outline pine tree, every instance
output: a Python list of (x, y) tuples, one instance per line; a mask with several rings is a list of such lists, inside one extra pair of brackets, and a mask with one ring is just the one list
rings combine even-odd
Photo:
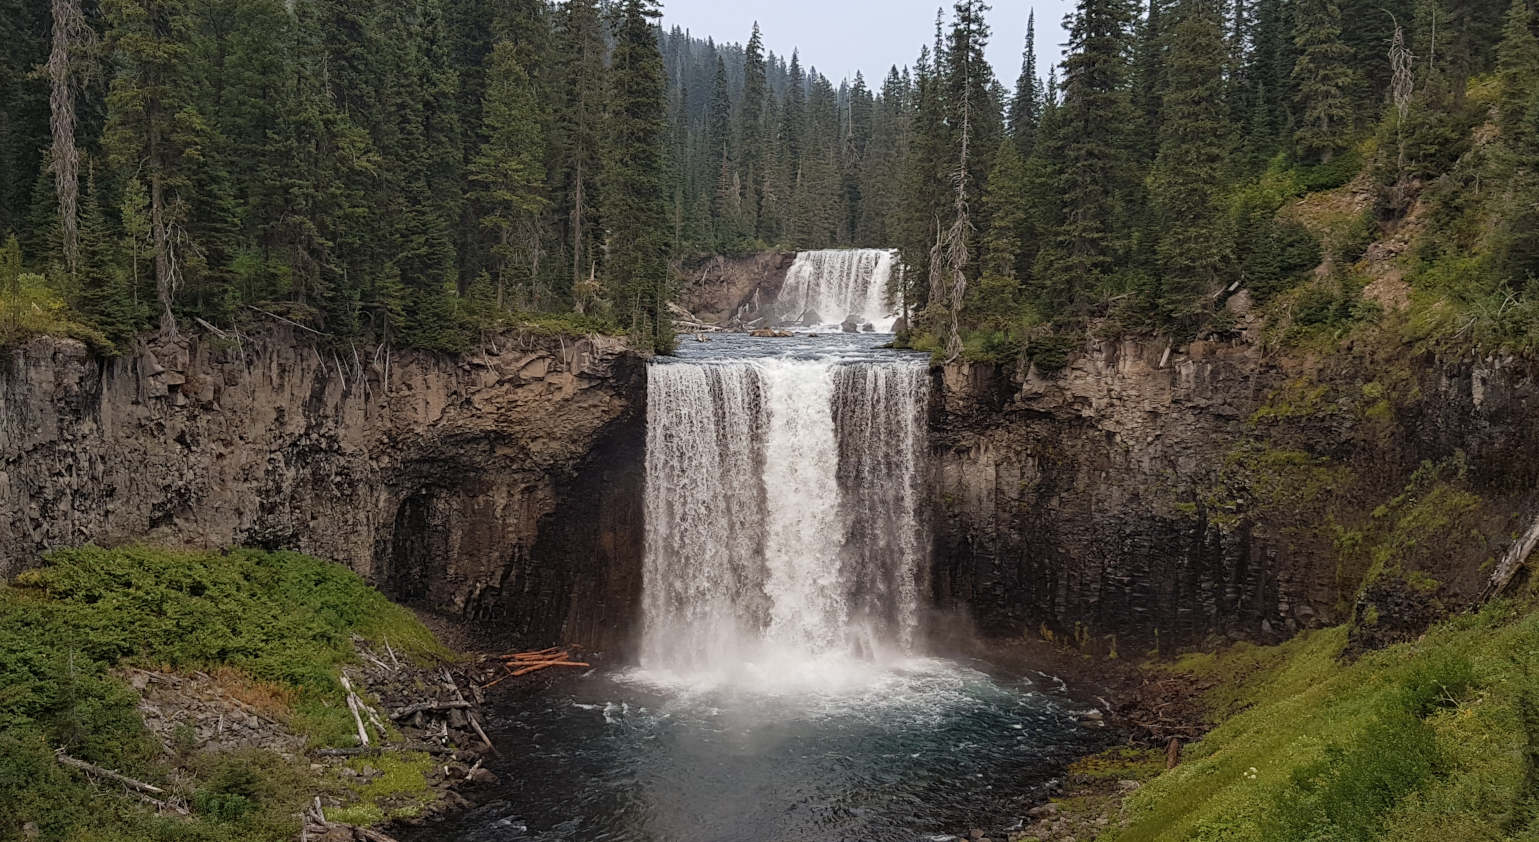
[(1157, 258), (1162, 290), (1162, 316), (1188, 326), (1201, 311), (1203, 303), (1224, 286), (1233, 259), (1227, 250), (1232, 242), (1223, 229), (1221, 177), (1230, 151), (1225, 113), (1225, 68), (1229, 56), (1216, 0), (1177, 0), (1169, 36), (1167, 75), (1159, 154), (1149, 180), (1154, 219), (1158, 220)]
[(1505, 137), (1512, 138), (1519, 133), (1527, 117), (1526, 110), (1539, 88), (1539, 40), (1534, 33), (1534, 15), (1526, 0), (1513, 0), (1498, 50), (1500, 89), (1500, 126)]
[(744, 190), (747, 221), (757, 235), (763, 202), (765, 171), (763, 142), (766, 88), (765, 64), (762, 34), (756, 21), (745, 52), (744, 67), (744, 90), (740, 116), (738, 145), (741, 160), (740, 171)]
[(1023, 160), (1031, 155), (1036, 141), (1037, 128), (1041, 118), (1042, 102), (1042, 84), (1037, 74), (1037, 58), (1035, 44), (1035, 15), (1033, 11), (1029, 14), (1026, 41), (1021, 69), (1011, 101), (1009, 115), (1009, 130), (1016, 147), (1017, 155)]
[(566, 221), (572, 284), (575, 290), (597, 273), (602, 238), (596, 212), (603, 141), (603, 117), (607, 93), (605, 60), (607, 51), (597, 0), (570, 0), (564, 6), (560, 42), (565, 97), (561, 105), (560, 119), (554, 122), (561, 130), (559, 164), (564, 176), (563, 216)]
[(608, 269), (616, 305), (638, 339), (660, 352), (672, 349), (674, 338), (667, 314), (669, 280), (663, 186), (660, 175), (665, 103), (663, 64), (652, 21), (660, 15), (654, 0), (623, 0), (616, 9), (615, 46), (612, 62), (606, 185), (609, 260)]
[(1088, 301), (1092, 290), (1102, 286), (1114, 272), (1127, 231), (1125, 191), (1131, 180), (1128, 128), (1137, 125), (1136, 113), (1129, 96), (1131, 30), (1134, 10), (1126, 0), (1082, 0), (1070, 22), (1069, 53), (1064, 62), (1063, 99), (1058, 111), (1058, 148), (1053, 152), (1057, 159), (1062, 212), (1052, 251), (1040, 273), (1056, 306), (1082, 308)]
[(1350, 90), (1352, 84), (1351, 51), (1341, 39), (1342, 16), (1338, 0), (1295, 0), (1296, 18), (1293, 40), (1300, 53), (1293, 74), (1299, 113), (1299, 124), (1295, 137), (1299, 157), (1309, 163), (1327, 163), (1349, 146), (1352, 117)]
[[(499, 41), (489, 57), (489, 80), (481, 113), (484, 121), (482, 135), (485, 139), (470, 167), (470, 178), (478, 189), (475, 196), (486, 210), (480, 223), (497, 236), (493, 251), (496, 261), (496, 304), (499, 310), (511, 305), (541, 309), (551, 302), (541, 286), (539, 267), (545, 232), (541, 223), (547, 207), (544, 124), (531, 79), (517, 59), (518, 49), (509, 41)], [(510, 286), (516, 291), (511, 302), (507, 297)]]
[(128, 171), (139, 170), (148, 182), (149, 220), (153, 245), (155, 285), (162, 333), (174, 335), (178, 332), (172, 306), (188, 260), (196, 250), (186, 233), (187, 192), (203, 140), (201, 133), (202, 121), (190, 105), (196, 82), (189, 72), (189, 49), (193, 24), (185, 0), (104, 0), (110, 47), (117, 59), (118, 71), (112, 80), (108, 97), (108, 124), (104, 143), (114, 164)]

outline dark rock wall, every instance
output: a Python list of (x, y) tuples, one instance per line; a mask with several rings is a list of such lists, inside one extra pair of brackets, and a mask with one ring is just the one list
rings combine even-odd
[(774, 308), (788, 272), (796, 257), (795, 252), (764, 252), (738, 257), (716, 256), (688, 263), (680, 267), (680, 306), (707, 323), (724, 326), (749, 324), (774, 314)]
[(595, 646), (617, 646), (628, 631), (635, 600), (624, 599), (639, 576), (639, 495), (645, 388), (644, 361), (615, 340), (506, 336), (471, 355), (321, 351), (294, 337), (278, 335), (236, 344), (205, 337), (155, 345), (115, 360), (99, 360), (71, 341), (40, 340), (0, 358), (0, 570), (6, 576), (34, 562), (50, 547), (135, 541), (202, 547), (250, 545), (296, 549), (347, 564), (399, 599), (534, 639), (559, 638)]
[[(932, 587), (940, 606), (966, 605), (982, 632), (998, 636), (1041, 632), (1129, 655), (1220, 638), (1277, 640), (1300, 629), (1349, 619), (1364, 575), (1379, 575), (1386, 557), (1430, 581), (1445, 608), (1469, 604), (1485, 588), (1490, 562), (1539, 509), (1539, 386), (1534, 365), (1512, 359), (1449, 363), (1426, 358), (1388, 360), (1351, 352), (1328, 361), (1279, 359), (1245, 343), (1196, 343), (1185, 349), (1130, 341), (1095, 345), (1051, 378), (985, 365), (954, 365), (937, 370), (932, 437), (936, 534)], [(1430, 464), (1468, 465), (1444, 484), (1468, 503), (1463, 515), (1411, 540), (1388, 526), (1399, 510), (1416, 499), (1407, 489), (1419, 467)], [(1297, 391), (1309, 397), (1302, 408), (1281, 397)]]

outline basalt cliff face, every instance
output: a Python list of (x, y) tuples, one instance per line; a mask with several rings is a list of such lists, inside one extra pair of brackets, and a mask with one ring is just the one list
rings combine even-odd
[(1200, 343), (1168, 350), (1168, 343), (1125, 341), (1094, 344), (1052, 376), (986, 365), (953, 365), (937, 371), (932, 437), (936, 542), (932, 587), (941, 605), (963, 605), (988, 635), (1047, 632), (1101, 650), (1135, 654), (1222, 639), (1278, 640), (1304, 628), (1355, 618), (1368, 647), (1419, 632), (1434, 615), (1472, 603), (1490, 590), (1493, 567), (1533, 522), (1539, 498), (1539, 365), (1511, 359), (1446, 362), (1389, 349), (1350, 348), (1324, 358), (1279, 359), (1248, 343)]
[(277, 334), (237, 343), (203, 337), (151, 345), (118, 359), (97, 360), (76, 342), (44, 339), (6, 353), (0, 365), (0, 550), (0, 574), (12, 575), (52, 546), (139, 541), (198, 547), (245, 545), (295, 549), (348, 564), (397, 599), (470, 620), (492, 620), (509, 635), (610, 647), (628, 645), (640, 588), (645, 375), (643, 360), (614, 339), (505, 336), (462, 358), (419, 352), (332, 354), (293, 337)]

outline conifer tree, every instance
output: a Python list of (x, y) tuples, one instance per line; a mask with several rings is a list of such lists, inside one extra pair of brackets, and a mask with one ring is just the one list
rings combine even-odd
[(1342, 23), (1341, 8), (1338, 0), (1296, 0), (1294, 39), (1299, 55), (1293, 74), (1299, 113), (1299, 123), (1295, 138), (1299, 157), (1309, 163), (1327, 163), (1348, 146), (1352, 120), (1350, 92), (1352, 73), (1349, 63), (1351, 51), (1341, 39)]
[(1023, 160), (1031, 155), (1036, 141), (1037, 128), (1041, 118), (1042, 100), (1042, 84), (1037, 74), (1035, 17), (1034, 10), (1029, 14), (1025, 48), (1021, 69), (1010, 104), (1009, 121), (1009, 130), (1016, 147), (1017, 155)]
[[(546, 194), (545, 146), (540, 110), (530, 78), (518, 60), (516, 47), (509, 41), (499, 41), (489, 57), (489, 79), (482, 110), (484, 142), (470, 167), (471, 179), (478, 189), (475, 195), (486, 211), (480, 223), (495, 234), (495, 298), (498, 309), (512, 305), (540, 309), (549, 304), (547, 293), (541, 287), (539, 268), (543, 246), (543, 214), (549, 203)], [(510, 286), (515, 290), (512, 302), (507, 298)]]
[(606, 211), (609, 258), (607, 267), (615, 304), (634, 335), (648, 346), (664, 352), (672, 348), (674, 339), (667, 315), (669, 283), (663, 186), (661, 176), (663, 133), (665, 129), (665, 95), (662, 57), (659, 51), (653, 22), (660, 14), (654, 0), (623, 0), (616, 9), (615, 44), (611, 68), (611, 92), (606, 181)]
[(1534, 32), (1534, 15), (1527, 0), (1513, 0), (1498, 50), (1498, 65), (1500, 84), (1500, 126), (1505, 136), (1513, 137), (1519, 133), (1527, 117), (1527, 108), (1539, 88), (1539, 41)]
[(108, 125), (104, 143), (114, 164), (128, 171), (140, 170), (148, 184), (149, 220), (153, 245), (155, 286), (162, 332), (172, 336), (178, 332), (172, 307), (189, 258), (196, 250), (186, 229), (189, 188), (203, 140), (202, 122), (190, 103), (197, 83), (189, 71), (189, 48), (193, 23), (185, 0), (107, 0), (104, 4), (109, 40), (119, 68), (108, 93)]
[(1063, 99), (1057, 113), (1060, 148), (1056, 150), (1062, 211), (1053, 249), (1041, 273), (1058, 307), (1078, 307), (1087, 302), (1091, 291), (1105, 283), (1115, 269), (1127, 228), (1124, 193), (1130, 177), (1129, 127), (1136, 125), (1136, 113), (1129, 96), (1129, 61), (1133, 8), (1126, 0), (1081, 0), (1069, 23), (1069, 53), (1064, 62)]
[(1162, 316), (1189, 325), (1201, 311), (1203, 303), (1224, 286), (1232, 260), (1226, 249), (1232, 241), (1222, 229), (1221, 179), (1229, 151), (1229, 127), (1225, 118), (1225, 68), (1229, 57), (1217, 0), (1178, 0), (1172, 10), (1174, 21), (1169, 33), (1167, 76), (1160, 136), (1160, 150), (1150, 178), (1153, 218), (1158, 221), (1157, 261), (1162, 292)]
[(739, 128), (740, 169), (745, 198), (745, 213), (749, 225), (757, 232), (763, 199), (763, 182), (765, 177), (763, 141), (766, 88), (766, 70), (762, 34), (756, 21), (745, 51), (744, 68), (744, 89)]
[(565, 95), (557, 124), (563, 133), (560, 142), (560, 166), (565, 175), (564, 204), (573, 288), (579, 287), (597, 273), (600, 236), (596, 211), (603, 140), (603, 117), (607, 93), (605, 60), (607, 51), (597, 0), (570, 0), (564, 5), (560, 41)]

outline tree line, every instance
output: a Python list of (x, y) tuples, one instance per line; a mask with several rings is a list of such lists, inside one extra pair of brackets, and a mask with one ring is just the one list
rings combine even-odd
[[(1045, 80), (1038, 75), (1034, 20), (1025, 20), (1021, 74), (1007, 88), (983, 57), (991, 35), (984, 0), (957, 0), (909, 67), (834, 83), (814, 68), (769, 50), (756, 24), (744, 44), (720, 44), (659, 27), (653, 0), (385, 0), (362, 10), (340, 0), (0, 0), (0, 33), (12, 46), (0, 65), (0, 228), (15, 233), (27, 261), (80, 317), (114, 338), (198, 318), (217, 326), (260, 311), (339, 338), (366, 336), (428, 348), (464, 348), (478, 328), (537, 313), (580, 313), (585, 326), (626, 331), (653, 348), (670, 346), (671, 262), (699, 254), (842, 246), (898, 247), (904, 266), (893, 294), (920, 345), (998, 357), (1047, 346), (1085, 325), (1189, 335), (1222, 327), (1227, 297), (1242, 291), (1260, 303), (1294, 288), (1318, 266), (1350, 266), (1353, 248), (1402, 223), (1419, 203), (1447, 225), (1420, 248), (1421, 275), (1478, 275), (1485, 287), (1459, 295), (1522, 294), (1539, 261), (1534, 230), (1539, 61), (1528, 0), (1081, 0), (1066, 20), (1066, 57)], [(1288, 199), (1366, 174), (1374, 205), (1341, 244), (1278, 212)], [(1351, 308), (1349, 294), (1315, 290), (1303, 310), (1330, 318)], [(1477, 127), (1494, 118), (1498, 137), (1482, 146)]]

